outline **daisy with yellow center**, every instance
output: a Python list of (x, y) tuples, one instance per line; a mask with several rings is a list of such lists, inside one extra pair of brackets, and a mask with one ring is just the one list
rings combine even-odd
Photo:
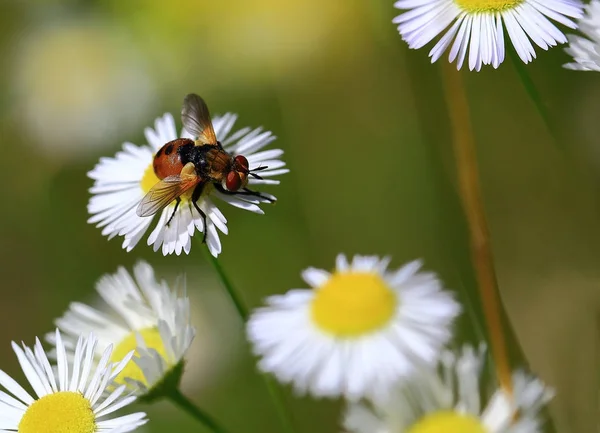
[[(136, 210), (139, 203), (146, 194), (159, 180), (153, 170), (153, 160), (156, 153), (165, 143), (181, 137), (194, 138), (184, 128), (178, 136), (173, 116), (168, 113), (156, 120), (154, 129), (148, 128), (144, 130), (148, 145), (138, 146), (131, 143), (125, 143), (122, 150), (111, 158), (103, 158), (87, 175), (95, 181), (90, 191), (92, 195), (88, 204), (88, 212), (92, 215), (87, 221), (102, 228), (102, 233), (110, 239), (116, 236), (124, 236), (122, 247), (131, 252), (148, 230), (155, 217), (138, 217)], [(276, 198), (261, 192), (262, 197), (243, 195), (225, 195), (207, 186), (197, 204), (207, 217), (207, 227), (204, 227), (203, 218), (191, 202), (189, 194), (181, 196), (182, 202), (175, 213), (175, 201), (158, 213), (158, 222), (146, 241), (155, 251), (162, 250), (163, 255), (189, 253), (191, 249), (191, 239), (196, 230), (200, 232), (207, 231), (206, 241), (211, 254), (216, 257), (221, 253), (221, 243), (217, 229), (224, 234), (228, 233), (227, 220), (211, 199), (215, 197), (236, 207), (260, 214), (264, 213), (258, 205)], [(217, 137), (226, 151), (234, 155), (243, 154), (247, 159), (251, 170), (261, 167), (267, 167), (259, 172), (262, 179), (249, 178), (249, 185), (279, 184), (273, 177), (288, 172), (283, 161), (279, 159), (284, 152), (279, 149), (261, 150), (277, 138), (261, 128), (243, 128), (231, 134), (238, 115), (227, 113), (213, 118), (213, 126)]]
[[(56, 324), (65, 335), (65, 345), (68, 350), (73, 350), (77, 336), (82, 332), (92, 332), (99, 337), (95, 355), (100, 356), (106, 346), (114, 344), (115, 348), (112, 356), (116, 360), (132, 350), (136, 351), (133, 360), (115, 378), (116, 384), (124, 384), (138, 395), (147, 395), (166, 382), (176, 385), (182, 372), (183, 359), (194, 338), (195, 330), (190, 323), (190, 301), (185, 295), (181, 296), (170, 290), (165, 281), (156, 281), (152, 267), (144, 262), (139, 262), (134, 268), (135, 279), (122, 267), (115, 274), (103, 276), (97, 284), (97, 291), (112, 311), (103, 312), (82, 303), (72, 303), (66, 313), (60, 318), (56, 320)], [(55, 343), (53, 336), (49, 336), (49, 341)]]
[(564, 50), (572, 57), (574, 61), (563, 66), (568, 69), (583, 71), (595, 71), (600, 72), (600, 31), (600, 0), (592, 0), (585, 8), (585, 15), (578, 23), (580, 32), (583, 33), (584, 37), (572, 34), (567, 36), (570, 45)]
[(411, 49), (419, 49), (438, 37), (442, 35), (429, 53), (432, 62), (437, 61), (449, 48), (449, 62), (457, 61), (457, 69), (461, 68), (468, 53), (468, 65), (470, 70), (480, 70), (483, 65), (491, 65), (496, 69), (505, 59), (505, 29), (514, 48), (524, 63), (529, 63), (537, 56), (532, 42), (544, 50), (561, 43), (567, 42), (566, 36), (553, 24), (551, 20), (571, 28), (577, 28), (576, 23), (570, 18), (581, 18), (583, 5), (580, 0), (397, 0), (393, 6), (406, 11), (392, 21), (398, 25), (398, 31)]
[[(534, 433), (542, 432), (538, 418), (539, 412), (552, 396), (552, 391), (545, 387), (540, 381), (521, 372), (516, 372), (513, 376), (513, 395), (509, 394), (500, 388), (490, 396), (481, 395), (481, 389), (487, 388), (480, 383), (485, 352), (483, 346), (477, 352), (468, 346), (458, 356), (448, 351), (442, 357), (439, 369), (431, 368), (421, 370), (406, 381), (398, 382), (394, 390), (387, 399), (376, 401), (371, 407), (364, 403), (350, 405), (343, 419), (343, 424), (346, 432), (353, 433)], [(482, 402), (485, 398), (485, 403), (482, 408)]]
[(299, 393), (309, 392), (315, 396), (344, 396), (353, 401), (366, 396), (385, 396), (393, 381), (412, 373), (419, 364), (435, 364), (442, 346), (452, 337), (451, 324), (460, 311), (459, 306), (450, 293), (442, 290), (441, 284), (434, 274), (419, 272), (421, 262), (412, 262), (395, 271), (387, 271), (389, 259), (356, 255), (349, 264), (345, 256), (339, 255), (334, 273), (312, 268), (305, 270), (301, 276), (313, 289), (294, 289), (283, 295), (273, 296), (267, 299), (267, 306), (256, 310), (251, 316), (247, 325), (247, 334), (256, 354), (260, 356), (259, 369), (273, 373), (281, 382), (293, 384)]
[(87, 338), (80, 337), (76, 341), (72, 359), (68, 357), (61, 339), (61, 335), (57, 329), (55, 334), (57, 365), (52, 367), (38, 338), (33, 348), (11, 343), (24, 374), (35, 394), (35, 398), (9, 376), (0, 369), (0, 386), (9, 393), (0, 392), (0, 432), (36, 433), (123, 433), (132, 431), (147, 422), (146, 414), (141, 412), (112, 418), (106, 416), (136, 401), (134, 396), (126, 396), (126, 386), (114, 387), (108, 390), (108, 385), (125, 367), (129, 362), (133, 353), (128, 353), (125, 358), (112, 363), (112, 346), (107, 346), (97, 364), (94, 360), (94, 354), (98, 341), (92, 334)]

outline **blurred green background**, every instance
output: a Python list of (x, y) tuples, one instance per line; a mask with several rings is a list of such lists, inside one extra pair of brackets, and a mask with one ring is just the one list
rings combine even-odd
[[(102, 274), (144, 258), (155, 266), (157, 273), (173, 283), (178, 274), (186, 273), (198, 332), (184, 379), (184, 391), (236, 433), (281, 430), (261, 379), (256, 374), (240, 323), (196, 243), (190, 256), (160, 256), (142, 243), (129, 254), (120, 248), (121, 239), (108, 240), (86, 222), (89, 181), (86, 174), (101, 156), (113, 156), (124, 140), (144, 144), (143, 129), (166, 111), (179, 113), (183, 96), (192, 91), (205, 97), (213, 113), (238, 112), (238, 127), (262, 125), (276, 134), (291, 172), (281, 178), (282, 185), (266, 189), (280, 198), (276, 206), (265, 206), (266, 215), (258, 216), (223, 204), (221, 208), (229, 221), (230, 236), (224, 236), (221, 260), (251, 307), (258, 306), (264, 296), (303, 286), (298, 273), (308, 265), (331, 268), (337, 252), (392, 255), (394, 266), (420, 256), (452, 289), (473, 285), (464, 226), (455, 189), (450, 132), (438, 65), (429, 65), (426, 50), (409, 51), (394, 29), (392, 1), (329, 0), (149, 1), (4, 1), (0, 3), (0, 145), (1, 213), (0, 366), (9, 373), (21, 377), (9, 340), (28, 342), (52, 329), (52, 322), (74, 299), (94, 303), (94, 283)], [(559, 391), (551, 407), (560, 432), (590, 432), (598, 426), (600, 259), (600, 74), (570, 72), (560, 67), (568, 58), (560, 48), (543, 53), (528, 69), (555, 121), (559, 142), (550, 136), (509, 60), (497, 70), (463, 74), (468, 90), (501, 293), (517, 336), (533, 370)], [(338, 432), (339, 404), (296, 397), (287, 392), (298, 432)], [(145, 431), (200, 431), (191, 419), (166, 403), (146, 408), (152, 418)]]

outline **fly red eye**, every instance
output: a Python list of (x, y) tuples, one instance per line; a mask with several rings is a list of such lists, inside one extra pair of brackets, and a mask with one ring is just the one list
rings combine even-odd
[(242, 155), (238, 155), (235, 157), (235, 161), (243, 170), (247, 171), (249, 166), (247, 159)]
[(230, 191), (237, 191), (241, 186), (242, 182), (240, 177), (238, 173), (234, 171), (230, 171), (227, 176), (226, 181), (226, 188)]

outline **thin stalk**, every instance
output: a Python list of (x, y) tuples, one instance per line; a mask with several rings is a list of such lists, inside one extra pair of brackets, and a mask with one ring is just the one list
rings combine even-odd
[(485, 319), (489, 334), (491, 350), (498, 379), (502, 387), (512, 392), (511, 372), (509, 363), (501, 312), (501, 306), (492, 256), (490, 237), (483, 204), (479, 178), (474, 139), (470, 120), (468, 103), (461, 75), (450, 63), (444, 64), (443, 77), (444, 86), (448, 109), (453, 131), (453, 147), (458, 176), (459, 189), (463, 207), (467, 220), (469, 231), (471, 258), (475, 271)]
[(559, 138), (556, 131), (555, 124), (552, 120), (547, 108), (531, 76), (527, 67), (519, 57), (514, 49), (508, 49), (509, 56), (518, 76), (528, 95), (532, 101), (550, 134), (556, 143), (559, 143)]
[[(213, 256), (205, 245), (202, 248), (209, 262), (218, 275), (241, 319), (245, 323), (249, 317), (248, 309), (223, 268), (217, 258)], [(281, 390), (273, 378), (266, 373), (260, 373), (267, 387), (268, 391), (284, 429), (288, 433), (296, 433), (291, 419), (291, 415), (288, 408), (285, 403)]]
[(207, 259), (210, 263), (220, 279), (240, 317), (245, 324), (248, 318), (248, 310), (241, 297), (237, 292), (217, 258), (214, 257), (210, 252), (207, 247), (202, 247), (203, 250)]
[(184, 395), (181, 392), (178, 388), (173, 388), (167, 396), (173, 403), (204, 425), (211, 431), (215, 433), (227, 433), (227, 431), (215, 420), (209, 415), (197, 406)]

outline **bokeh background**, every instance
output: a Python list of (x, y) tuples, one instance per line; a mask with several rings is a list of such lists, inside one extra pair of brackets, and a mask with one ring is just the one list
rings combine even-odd
[[(268, 189), (280, 198), (262, 217), (223, 205), (230, 227), (220, 259), (250, 306), (258, 306), (264, 296), (303, 286), (298, 273), (308, 265), (331, 268), (337, 252), (391, 254), (395, 265), (420, 256), (452, 289), (474, 291), (463, 218), (456, 193), (448, 115), (441, 84), (439, 65), (430, 65), (425, 51), (408, 51), (390, 20), (397, 14), (390, 1), (328, 0), (149, 1), (3, 0), (0, 4), (0, 203), (0, 368), (21, 378), (9, 341), (28, 341), (52, 329), (52, 322), (74, 299), (94, 303), (94, 282), (103, 274), (145, 258), (169, 281), (186, 274), (198, 332), (184, 379), (184, 392), (237, 433), (281, 430), (244, 338), (242, 325), (196, 244), (190, 256), (163, 257), (141, 243), (129, 254), (120, 248), (121, 239), (108, 240), (86, 222), (89, 179), (85, 176), (101, 156), (113, 156), (124, 140), (144, 144), (143, 129), (166, 111), (178, 113), (183, 96), (191, 91), (203, 95), (214, 113), (238, 112), (238, 126), (263, 126), (275, 133), (291, 172), (282, 177), (282, 185)], [(464, 74), (477, 142), (484, 195), (491, 231), (501, 293), (517, 340), (532, 369), (559, 391), (550, 408), (560, 432), (590, 432), (598, 427), (600, 296), (600, 74), (571, 72), (560, 68), (568, 59), (561, 48), (539, 53), (539, 59), (527, 67), (552, 116), (558, 134), (551, 136), (509, 60), (498, 69)], [(299, 432), (338, 432), (339, 403), (295, 397), (285, 390)], [(200, 431), (193, 420), (166, 402), (146, 408), (152, 420), (145, 431)]]

